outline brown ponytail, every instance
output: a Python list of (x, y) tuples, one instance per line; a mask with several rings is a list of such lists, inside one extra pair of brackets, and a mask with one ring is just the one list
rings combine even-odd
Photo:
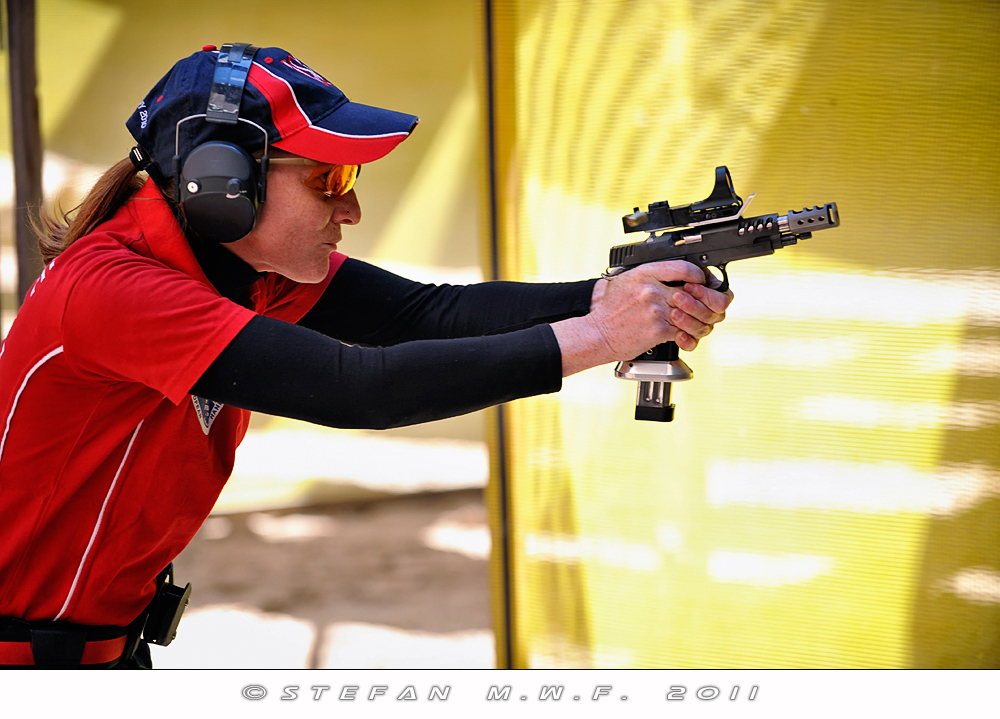
[(81, 237), (93, 231), (97, 226), (106, 221), (136, 192), (142, 187), (144, 181), (130, 159), (124, 159), (113, 166), (102, 175), (89, 192), (81, 205), (67, 212), (57, 208), (56, 212), (60, 217), (43, 212), (32, 224), (38, 237), (38, 246), (44, 262), (48, 263)]

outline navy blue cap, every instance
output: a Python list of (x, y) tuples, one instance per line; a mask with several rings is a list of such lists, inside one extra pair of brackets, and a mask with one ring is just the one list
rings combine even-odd
[[(385, 156), (412, 132), (419, 120), (416, 116), (352, 102), (337, 87), (286, 51), (278, 48), (261, 48), (255, 54), (243, 92), (239, 116), (260, 125), (267, 133), (268, 143), (291, 153), (324, 163), (365, 164)], [(146, 170), (158, 185), (172, 177), (172, 159), (175, 153), (175, 130), (178, 122), (186, 117), (206, 112), (218, 54), (214, 47), (207, 48), (181, 60), (155, 85), (125, 124), (130, 133), (152, 159)], [(180, 157), (185, 157), (196, 145), (215, 140), (234, 143), (251, 153), (264, 148), (264, 134), (250, 124), (219, 124), (196, 118), (180, 125)]]

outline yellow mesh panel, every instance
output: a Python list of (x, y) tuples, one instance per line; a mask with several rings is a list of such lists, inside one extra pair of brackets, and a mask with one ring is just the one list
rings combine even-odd
[(561, 394), (512, 403), (507, 415), (514, 666), (630, 667), (996, 667), (1000, 665), (1000, 247), (998, 239), (998, 6), (993, 3), (778, 0), (691, 2), (505, 0), (492, 2), (497, 217), (502, 278), (547, 281), (593, 276), (606, 266), (609, 247), (642, 238), (622, 235), (620, 218), (635, 206), (666, 199), (676, 206), (709, 195), (716, 165), (728, 165), (740, 196), (757, 193), (750, 216), (837, 201), (843, 225), (767, 257), (728, 267), (736, 297), (726, 322), (687, 359), (695, 380), (674, 387), (678, 418), (671, 424), (633, 421), (635, 384), (614, 379), (609, 365), (566, 379)]

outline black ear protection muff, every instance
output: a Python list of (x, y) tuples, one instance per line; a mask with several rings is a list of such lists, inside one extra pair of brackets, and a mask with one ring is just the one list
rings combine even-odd
[[(247, 235), (255, 226), (258, 204), (265, 202), (268, 161), (268, 143), (266, 130), (256, 123), (238, 116), (244, 87), (257, 47), (244, 43), (225, 44), (219, 51), (206, 113), (183, 117), (175, 126), (175, 151), (172, 168), (175, 184), (175, 199), (182, 207), (188, 226), (201, 238), (222, 243), (234, 242)], [(234, 125), (241, 122), (254, 126), (264, 134), (264, 152), (258, 173), (256, 161), (242, 148), (229, 142), (213, 141), (200, 144), (189, 153), (182, 166), (179, 151), (179, 136), (181, 123), (203, 117), (207, 122)]]

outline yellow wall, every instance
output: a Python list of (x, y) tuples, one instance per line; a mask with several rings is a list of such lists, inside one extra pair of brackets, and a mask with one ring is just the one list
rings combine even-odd
[(513, 666), (687, 667), (1000, 667), (1000, 250), (998, 238), (998, 37), (996, 4), (819, 0), (622, 1), (498, 0), (492, 3), (500, 275), (506, 279), (549, 280), (593, 276), (606, 266), (609, 246), (639, 239), (621, 235), (621, 215), (665, 198), (676, 205), (707, 197), (716, 165), (728, 165), (740, 196), (757, 192), (750, 215), (837, 201), (843, 225), (769, 257), (728, 267), (736, 298), (726, 322), (688, 358), (696, 379), (676, 388), (677, 418), (671, 425), (632, 420), (635, 383), (618, 381), (606, 366), (568, 378), (560, 394), (513, 403), (507, 414)]

